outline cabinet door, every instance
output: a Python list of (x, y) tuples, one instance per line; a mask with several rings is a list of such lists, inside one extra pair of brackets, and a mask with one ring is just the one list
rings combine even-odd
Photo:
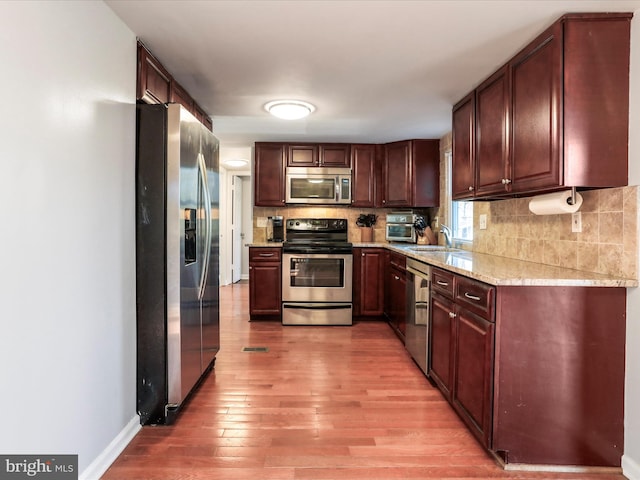
[(281, 271), (282, 253), (280, 248), (254, 248), (249, 248), (249, 285), (250, 315), (280, 315), (281, 311)]
[(357, 303), (359, 308), (358, 315), (365, 316), (382, 316), (384, 312), (384, 272), (385, 260), (384, 249), (372, 248), (358, 248), (354, 250), (354, 267), (358, 266), (356, 271), (357, 281), (353, 281), (357, 289), (354, 295), (354, 303)]
[(317, 167), (319, 163), (318, 158), (318, 145), (314, 144), (300, 144), (298, 145), (288, 145), (287, 166), (296, 167)]
[(473, 197), (475, 193), (475, 122), (475, 94), (473, 91), (454, 106), (452, 116), (452, 199), (457, 200)]
[(403, 341), (406, 334), (406, 283), (405, 272), (392, 266), (389, 270), (389, 310), (388, 315), (390, 324)]
[(453, 391), (453, 405), (472, 431), (485, 447), (490, 447), (492, 410), (492, 395), (494, 336), (494, 324), (463, 309), (459, 309), (456, 319), (457, 323), (455, 357), (454, 363), (456, 367), (455, 381)]
[(560, 155), (562, 124), (562, 24), (557, 23), (526, 48), (511, 61), (512, 115), (512, 192), (541, 190), (561, 185), (563, 181)]
[(152, 104), (166, 103), (170, 101), (170, 93), (171, 75), (161, 64), (140, 42), (138, 45), (138, 72), (137, 99)]
[(255, 206), (285, 206), (285, 164), (286, 152), (284, 144), (272, 143), (255, 143), (254, 196)]
[(376, 145), (351, 145), (352, 181), (352, 206), (359, 207), (375, 207), (376, 161)]
[(250, 295), (250, 315), (281, 315), (281, 263), (257, 262), (250, 262), (250, 269), (249, 285)]
[(350, 145), (348, 144), (319, 144), (319, 164), (324, 167), (336, 167), (351, 168)]
[(389, 143), (385, 145), (384, 164), (384, 184), (383, 205), (388, 207), (405, 206), (412, 206), (412, 200), (411, 196), (412, 188), (412, 184), (411, 145), (410, 141)]
[(188, 111), (193, 114), (194, 112), (194, 102), (192, 98), (184, 88), (179, 84), (175, 81), (171, 81), (171, 89), (170, 102), (174, 103), (178, 103), (182, 105)]
[(436, 383), (447, 400), (451, 401), (451, 392), (453, 380), (453, 366), (454, 362), (453, 353), (452, 342), (454, 338), (454, 331), (455, 325), (454, 321), (455, 310), (453, 302), (437, 294), (432, 293), (431, 300), (431, 310), (432, 308), (429, 341), (429, 375)]
[(510, 99), (508, 70), (506, 66), (499, 70), (479, 86), (476, 90), (476, 161), (475, 196), (480, 197), (495, 194), (503, 194), (510, 190), (509, 157), (509, 138), (508, 134), (509, 120), (509, 103)]

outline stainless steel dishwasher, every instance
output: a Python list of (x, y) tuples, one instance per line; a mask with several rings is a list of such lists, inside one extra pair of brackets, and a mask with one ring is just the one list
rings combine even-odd
[(405, 342), (405, 346), (421, 370), (427, 375), (428, 343), (428, 327), (430, 311), (431, 268), (429, 265), (407, 257), (406, 266), (407, 274), (407, 320)]

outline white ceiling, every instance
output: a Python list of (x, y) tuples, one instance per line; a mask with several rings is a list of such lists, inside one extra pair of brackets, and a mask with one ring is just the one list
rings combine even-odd
[[(107, 5), (116, 13), (212, 117), (215, 133), (224, 146), (250, 146), (256, 141), (324, 141), (381, 143), (412, 138), (438, 138), (451, 130), (451, 106), (565, 12), (640, 10), (640, 0), (456, 0), (372, 1), (360, 0), (220, 1), (106, 0)], [(316, 105), (317, 111), (305, 120), (287, 121), (272, 118), (262, 109), (266, 102), (282, 98), (305, 100)]]

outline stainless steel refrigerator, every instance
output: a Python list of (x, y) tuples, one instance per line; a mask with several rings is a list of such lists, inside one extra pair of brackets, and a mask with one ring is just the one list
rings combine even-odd
[(162, 105), (137, 105), (136, 205), (137, 338), (137, 408), (142, 424), (171, 424), (186, 399), (213, 366), (219, 347), (219, 194), (218, 141), (210, 131), (178, 104)]

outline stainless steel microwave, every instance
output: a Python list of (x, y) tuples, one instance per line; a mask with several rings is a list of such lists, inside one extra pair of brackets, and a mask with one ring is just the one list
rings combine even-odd
[(352, 180), (351, 168), (319, 168), (287, 167), (286, 172), (286, 203), (297, 204), (351, 204)]

